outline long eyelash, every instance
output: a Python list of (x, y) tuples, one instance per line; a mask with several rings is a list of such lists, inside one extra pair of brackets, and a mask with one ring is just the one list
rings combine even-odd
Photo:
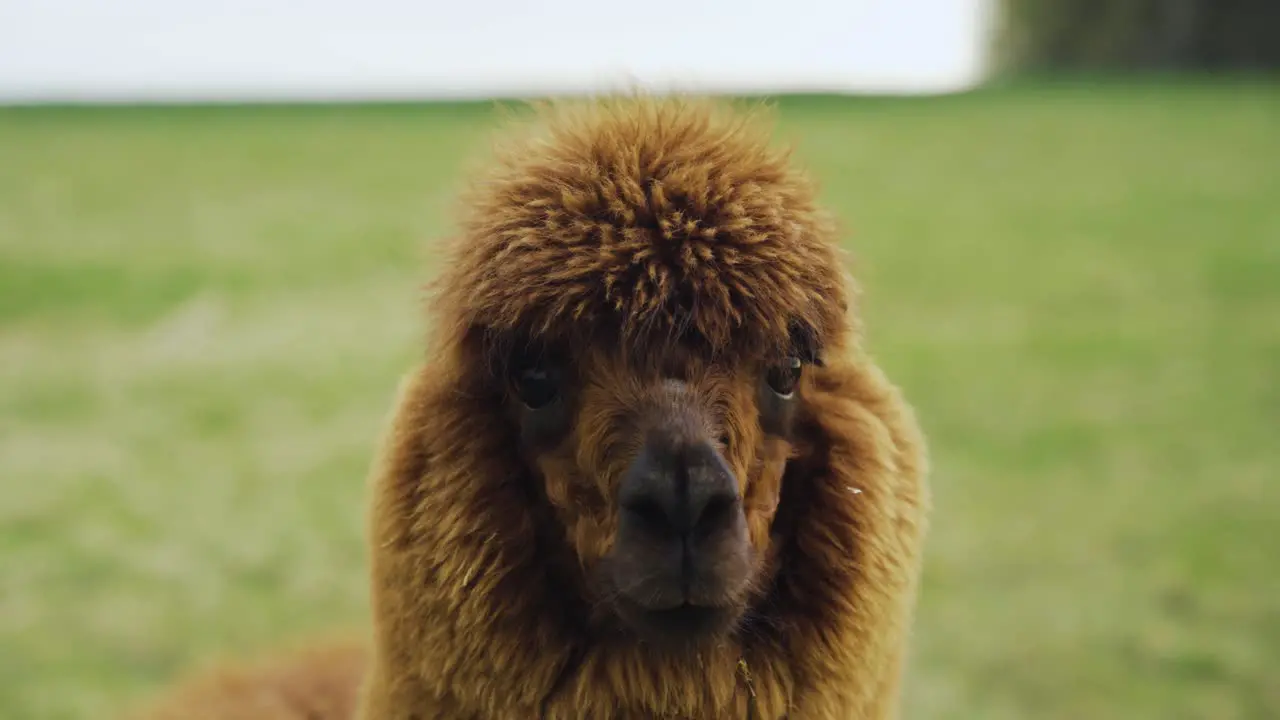
[(823, 362), (820, 344), (815, 330), (806, 324), (797, 322), (792, 324), (790, 331), (790, 338), (791, 352), (798, 356), (803, 363), (823, 367)]

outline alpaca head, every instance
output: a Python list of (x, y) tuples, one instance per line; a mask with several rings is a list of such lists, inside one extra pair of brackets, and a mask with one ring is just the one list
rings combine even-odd
[(568, 558), (575, 592), (600, 617), (651, 641), (702, 639), (732, 630), (770, 581), (773, 523), (788, 462), (802, 450), (796, 432), (807, 388), (825, 353), (845, 343), (848, 290), (828, 221), (814, 205), (812, 187), (767, 143), (768, 130), (707, 104), (682, 100), (629, 99), (555, 109), (540, 135), (524, 140), (504, 156), (496, 172), (469, 197), (461, 233), (440, 286), (439, 324), (455, 351), (461, 391), (484, 399), (522, 482), (528, 483)]

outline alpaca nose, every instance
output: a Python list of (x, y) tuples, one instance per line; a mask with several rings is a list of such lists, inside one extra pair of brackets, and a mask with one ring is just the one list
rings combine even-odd
[(685, 539), (705, 537), (732, 524), (734, 513), (740, 504), (736, 479), (717, 449), (710, 442), (658, 437), (647, 442), (622, 480), (619, 497), (621, 509), (631, 520), (651, 533)]

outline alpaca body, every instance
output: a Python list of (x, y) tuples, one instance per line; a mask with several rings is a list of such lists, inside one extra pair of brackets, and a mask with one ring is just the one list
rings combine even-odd
[[(432, 308), (438, 325), (433, 350), (403, 388), (381, 467), (373, 475), (375, 657), (361, 720), (437, 717), (741, 718), (753, 691), (758, 718), (877, 720), (892, 715), (907, 638), (927, 506), (924, 445), (911, 411), (861, 348), (850, 280), (841, 267), (833, 226), (815, 205), (812, 188), (753, 127), (700, 102), (638, 100), (599, 104), (552, 114), (543, 137), (517, 144), (471, 199)], [(598, 457), (615, 439), (592, 429), (631, 411), (627, 399), (608, 404), (583, 390), (563, 452), (538, 445), (522, 453), (520, 419), (503, 412), (501, 382), (481, 368), (502, 364), (493, 358), (529, 338), (556, 338), (583, 358), (608, 345), (659, 359), (651, 364), (696, 384), (706, 365), (731, 378), (756, 348), (782, 342), (798, 323), (821, 345), (822, 365), (807, 369), (785, 432), (762, 427), (750, 389), (723, 399), (737, 467), (753, 546), (760, 549), (755, 589), (735, 629), (677, 651), (654, 645), (619, 627), (591, 589), (586, 568), (608, 554), (618, 521), (612, 500), (619, 471)], [(603, 371), (580, 373), (588, 390), (624, 395), (650, 365), (607, 357)]]
[(711, 103), (633, 98), (552, 109), (539, 131), (519, 139), (466, 199), (460, 231), (441, 251), (448, 261), (429, 304), (433, 331), (424, 360), (403, 381), (369, 485), (372, 643), (359, 683), (356, 720), (680, 719), (685, 720), (884, 720), (896, 715), (929, 505), (925, 445), (912, 411), (866, 352), (835, 225), (817, 205), (815, 188), (768, 142), (769, 130)]
[(132, 717), (138, 720), (351, 720), (356, 710), (359, 689), (369, 663), (367, 643), (363, 641), (344, 641), (311, 645), (304, 649), (282, 652), (253, 664), (227, 663), (212, 667), (188, 680)]

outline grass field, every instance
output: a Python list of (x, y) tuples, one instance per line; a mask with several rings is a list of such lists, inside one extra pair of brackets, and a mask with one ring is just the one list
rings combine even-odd
[[(1280, 96), (1277, 84), (1128, 83), (1019, 86), (922, 101), (797, 98), (781, 102), (781, 125), (851, 231), (875, 352), (912, 398), (932, 439), (936, 509), (907, 699), (910, 719), (1280, 718)], [(432, 267), (422, 240), (448, 230), (451, 196), (468, 161), (484, 156), (494, 115), (486, 105), (340, 108), (9, 109), (0, 111), (0, 715), (10, 720), (105, 717), (212, 655), (247, 653), (336, 628), (361, 628), (366, 614), (362, 479), (397, 377), (419, 351), (418, 285)]]

